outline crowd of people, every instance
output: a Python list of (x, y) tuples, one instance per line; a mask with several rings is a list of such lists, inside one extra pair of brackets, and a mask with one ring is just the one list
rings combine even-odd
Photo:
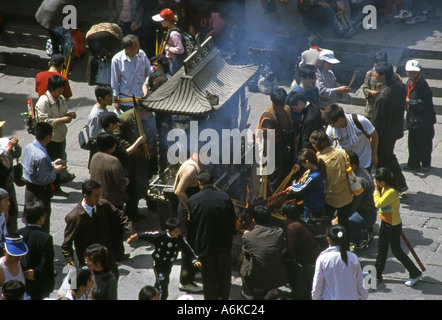
[[(385, 52), (375, 52), (373, 69), (367, 72), (362, 89), (367, 100), (364, 115), (347, 113), (339, 104), (351, 89), (339, 84), (331, 68), (341, 62), (313, 36), (310, 40), (310, 49), (303, 53), (296, 78), (289, 92), (279, 86), (270, 93), (271, 106), (262, 113), (257, 129), (275, 130), (275, 170), (265, 187), (270, 195), (283, 186), (284, 203), (278, 207), (257, 205), (250, 209), (253, 222), (248, 230), (243, 232), (239, 268), (242, 281), (242, 294), (245, 299), (271, 299), (277, 297), (279, 287), (289, 285), (292, 299), (367, 299), (368, 295), (362, 284), (364, 276), (355, 251), (367, 247), (373, 238), (373, 228), (378, 213), (381, 218), (375, 281), (381, 282), (389, 248), (410, 274), (406, 286), (414, 286), (423, 274), (401, 249), (400, 238), (402, 226), (399, 210), (400, 195), (408, 189), (402, 170), (426, 172), (431, 169), (431, 156), (435, 117), (431, 89), (423, 77), (418, 60), (409, 60), (405, 68), (408, 78), (407, 84), (394, 71)], [(141, 48), (141, 38), (135, 34), (143, 24), (144, 11), (139, 1), (109, 1), (114, 18), (123, 30), (122, 49), (112, 57), (110, 83), (99, 83), (95, 88), (96, 103), (91, 110), (88, 119), (89, 140), (84, 147), (89, 153), (88, 167), (91, 178), (82, 183), (82, 200), (65, 217), (64, 239), (61, 247), (67, 266), (73, 267), (58, 292), (60, 300), (118, 300), (118, 262), (128, 259), (123, 242), (145, 241), (154, 245), (152, 260), (156, 282), (140, 289), (139, 300), (167, 299), (172, 266), (181, 252), (180, 290), (190, 293), (202, 292), (207, 300), (230, 299), (233, 238), (238, 234), (236, 210), (230, 196), (216, 187), (213, 174), (204, 168), (196, 152), (180, 165), (173, 188), (179, 202), (176, 216), (165, 221), (165, 230), (136, 233), (133, 224), (144, 217), (138, 213), (139, 201), (145, 199), (148, 206), (155, 206), (146, 199), (150, 180), (158, 171), (158, 130), (155, 114), (142, 103), (124, 99), (127, 93), (143, 98), (157, 89), (182, 67), (184, 48), (177, 25), (195, 35), (203, 28), (207, 35), (214, 35), (212, 15), (195, 26), (189, 1), (158, 1), (163, 8), (149, 19), (168, 29), (164, 55), (149, 57)], [(54, 51), (48, 70), (37, 74), (35, 90), (38, 94), (33, 123), (29, 129), (36, 138), (22, 150), (16, 137), (0, 139), (0, 257), (0, 290), (3, 299), (46, 299), (54, 290), (54, 246), (51, 231), (51, 199), (54, 195), (68, 197), (61, 185), (77, 178), (67, 170), (66, 138), (68, 134), (67, 124), (77, 117), (76, 112), (69, 112), (65, 102), (72, 96), (68, 78), (61, 73), (65, 58)], [(408, 132), (408, 164), (401, 169), (394, 153), (395, 142), (404, 136), (404, 125)], [(18, 230), (18, 210), (14, 183), (25, 183), (23, 221), (26, 226)], [(280, 210), (286, 222), (283, 227), (273, 224), (271, 218), (273, 210)], [(13, 160), (20, 158), (22, 174), (17, 180)], [(318, 235), (310, 223), (323, 222), (325, 230)], [(202, 286), (196, 283), (196, 272), (202, 272)], [(293, 184), (285, 178), (293, 173)]]
[[(401, 262), (409, 273), (409, 279), (405, 284), (412, 287), (422, 277), (422, 273), (403, 251), (400, 245), (402, 223), (399, 212), (400, 195), (409, 190), (402, 170), (425, 172), (431, 169), (431, 153), (434, 125), (436, 121), (431, 89), (422, 75), (418, 60), (409, 60), (404, 67), (409, 81), (404, 83), (401, 77), (395, 73), (385, 51), (376, 52), (373, 57), (374, 65), (372, 70), (367, 71), (365, 81), (361, 87), (367, 100), (364, 115), (347, 113), (339, 104), (342, 95), (348, 92), (347, 88), (338, 84), (330, 66), (341, 62), (334, 57), (333, 51), (321, 48), (317, 36), (311, 36), (309, 49), (302, 53), (297, 75), (288, 93), (283, 88), (277, 88), (270, 94), (271, 106), (261, 114), (258, 128), (275, 131), (275, 171), (269, 178), (270, 194), (275, 194), (283, 185), (286, 198), (281, 210), (287, 222), (298, 221), (299, 227), (293, 231), (290, 224), (286, 228), (286, 244), (278, 247), (276, 238), (266, 235), (267, 245), (258, 244), (259, 248), (254, 248), (257, 260), (256, 274), (263, 274), (262, 268), (267, 268), (267, 273), (280, 274), (278, 267), (286, 265), (287, 279), (276, 280), (272, 285), (260, 286), (247, 269), (241, 270), (246, 285), (264, 290), (264, 296), (280, 285), (278, 281), (291, 284), (293, 298), (308, 297), (315, 299), (367, 299), (367, 293), (362, 284), (363, 275), (356, 256), (352, 251), (366, 248), (373, 240), (373, 229), (378, 213), (381, 221), (379, 234), (378, 253), (375, 265), (377, 282), (381, 283), (388, 249)], [(408, 163), (401, 168), (394, 153), (395, 142), (404, 136), (404, 129), (408, 131)], [(310, 225), (320, 222), (326, 224), (332, 220), (325, 234), (330, 247), (324, 251), (320, 252), (321, 243), (311, 237), (318, 231)], [(283, 250), (292, 246), (299, 249), (289, 257), (296, 262), (296, 266), (282, 258)], [(281, 256), (271, 256), (270, 242), (277, 247)], [(292, 186), (285, 186), (286, 177), (295, 177)], [(294, 131), (295, 139), (289, 139), (284, 134)], [(287, 205), (294, 200), (291, 209), (297, 213), (288, 213)], [(307, 260), (305, 249), (316, 255)], [(251, 291), (242, 291), (245, 297), (252, 298)], [(243, 235), (243, 252), (248, 249)], [(415, 144), (416, 134), (419, 134), (419, 147)], [(270, 234), (277, 236), (276, 231), (266, 230)], [(267, 255), (259, 250), (268, 250)], [(306, 231), (311, 239), (306, 239)], [(259, 243), (255, 238), (253, 244)]]

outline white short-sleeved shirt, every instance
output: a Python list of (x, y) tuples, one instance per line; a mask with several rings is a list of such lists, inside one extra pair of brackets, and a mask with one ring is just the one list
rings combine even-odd
[[(364, 168), (368, 168), (371, 164), (371, 146), (370, 141), (362, 131), (355, 126), (355, 132), (357, 135), (359, 142), (356, 144), (351, 144), (350, 140), (348, 136), (348, 132), (347, 128), (339, 128), (335, 129), (329, 125), (326, 130), (327, 134), (332, 141), (337, 140), (342, 149), (351, 150), (359, 155), (360, 166)], [(358, 114), (357, 117), (362, 126), (367, 134), (370, 135), (375, 131), (375, 128), (367, 118), (363, 116)], [(346, 115), (351, 117), (351, 115), (346, 114)]]

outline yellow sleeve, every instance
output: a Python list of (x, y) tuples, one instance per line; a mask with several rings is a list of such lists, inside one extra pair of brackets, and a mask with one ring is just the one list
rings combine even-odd
[(376, 191), (373, 194), (375, 207), (378, 208), (382, 208), (391, 205), (396, 201), (397, 195), (396, 191), (394, 189), (390, 188), (390, 189), (386, 191), (382, 190), (382, 196), (380, 192)]

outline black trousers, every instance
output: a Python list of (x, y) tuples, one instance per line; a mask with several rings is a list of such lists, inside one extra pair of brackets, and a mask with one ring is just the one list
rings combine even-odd
[[(347, 240), (350, 233), (349, 218), (351, 214), (352, 202), (350, 202), (350, 203), (339, 208), (335, 208), (326, 203), (325, 204), (325, 215), (326, 215), (333, 219), (334, 217), (334, 212), (337, 211), (338, 223), (340, 225), (346, 230), (347, 234)], [(349, 249), (349, 245), (348, 240), (346, 244), (348, 250)]]
[[(111, 222), (110, 229), (112, 233), (112, 242), (115, 256), (118, 262), (122, 258), (125, 252), (124, 243), (124, 238), (125, 232), (118, 218), (115, 218), (110, 221)], [(115, 206), (119, 209), (123, 211), (123, 205), (119, 206)]]
[(155, 287), (160, 290), (160, 300), (167, 300), (169, 294), (168, 290), (168, 286), (170, 281), (170, 275), (172, 267), (172, 263), (162, 264), (158, 264), (153, 261), (153, 269), (155, 273), (156, 278)]
[(338, 223), (346, 229), (348, 235), (349, 231), (348, 226), (349, 225), (348, 220), (351, 214), (351, 212), (352, 202), (342, 207), (338, 208), (333, 207), (326, 203), (325, 206), (325, 215), (333, 219), (334, 217), (334, 212), (337, 211)]
[(409, 129), (408, 140), (408, 150), (409, 156), (407, 165), (414, 168), (427, 167), (431, 167), (431, 155), (433, 146), (432, 142), (435, 134), (434, 126), (430, 126), (432, 127), (425, 128)]
[(204, 300), (229, 300), (230, 296), (231, 283), (232, 255), (230, 250), (226, 252), (205, 257), (200, 257), (201, 263), (202, 265), (201, 270), (203, 285)]
[[(181, 253), (181, 260), (180, 283), (184, 285), (188, 284), (194, 281), (197, 270), (192, 263), (192, 256), (190, 256), (183, 250)], [(188, 213), (184, 206), (180, 203), (178, 206), (178, 217), (180, 224), (181, 233), (187, 240), (189, 227), (189, 222), (187, 219)], [(189, 243), (191, 246), (193, 245)]]
[(40, 186), (32, 184), (27, 184), (25, 190), (25, 208), (28, 203), (36, 201), (40, 201), (44, 204), (46, 211), (46, 216), (44, 224), (42, 226), (42, 230), (49, 233), (50, 231), (51, 206), (51, 201), (52, 193), (50, 185), (44, 186)]
[(398, 191), (407, 187), (406, 181), (399, 164), (396, 156), (394, 153), (394, 149), (396, 140), (385, 140), (384, 138), (380, 138), (379, 141), (377, 153), (378, 157), (378, 163), (376, 168), (385, 167), (390, 170), (393, 174)]
[(393, 226), (383, 221), (381, 221), (379, 233), (378, 252), (376, 257), (375, 266), (377, 274), (376, 275), (378, 279), (382, 279), (382, 274), (384, 270), (387, 258), (389, 248), (391, 248), (393, 256), (403, 265), (408, 272), (410, 278), (414, 278), (418, 277), (421, 273), (417, 267), (402, 249), (400, 241), (401, 236), (402, 224), (400, 224)]
[[(63, 155), (63, 142), (56, 142), (52, 141), (47, 144), (46, 148), (49, 155), (52, 161), (54, 161), (58, 159), (61, 159)], [(53, 182), (55, 190), (60, 190), (61, 188), (61, 178), (60, 174), (57, 174), (56, 177), (55, 181)]]

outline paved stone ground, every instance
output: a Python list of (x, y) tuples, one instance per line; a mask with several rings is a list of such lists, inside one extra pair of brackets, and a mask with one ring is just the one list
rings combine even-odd
[[(442, 208), (442, 143), (442, 118), (438, 116), (434, 141), (432, 170), (425, 174), (405, 173), (410, 190), (401, 200), (401, 214), (403, 221), (404, 231), (427, 270), (422, 279), (414, 288), (405, 287), (403, 283), (408, 278), (404, 268), (390, 254), (384, 275), (385, 281), (375, 290), (370, 290), (369, 300), (442, 300), (442, 256), (441, 252)], [(64, 189), (70, 193), (69, 199), (54, 197), (52, 201), (53, 215), (51, 228), (54, 241), (56, 256), (55, 266), (58, 272), (56, 288), (58, 288), (64, 275), (62, 271), (65, 264), (60, 247), (63, 239), (64, 217), (81, 199), (81, 183), (89, 177), (87, 167), (88, 152), (79, 149), (76, 139), (78, 132), (87, 121), (87, 117), (94, 102), (93, 88), (81, 81), (72, 81), (71, 85), (75, 96), (67, 103), (70, 110), (76, 109), (79, 102), (81, 103), (77, 110), (78, 118), (69, 124), (69, 133), (67, 141), (68, 164), (70, 171), (78, 176), (75, 180), (65, 185)], [(31, 96), (35, 98), (34, 87), (34, 76), (40, 70), (34, 70), (3, 65), (0, 70), (0, 95), (5, 99), (0, 105), (0, 119), (7, 121), (3, 129), (5, 135), (18, 137), (22, 146), (32, 141), (32, 137), (26, 133), (25, 118), (18, 115), (26, 110), (26, 97)], [(141, 241), (132, 246), (126, 245), (126, 251), (131, 254), (131, 259), (120, 264), (119, 300), (135, 300), (141, 287), (145, 285), (153, 285), (154, 279), (150, 254), (153, 248)], [(249, 120), (252, 128), (256, 127), (259, 115), (270, 103), (269, 97), (258, 93), (248, 93), (249, 103), (252, 109)], [(145, 203), (141, 201), (141, 213), (147, 216), (144, 222), (135, 224), (137, 231), (154, 230), (159, 228), (158, 214), (147, 210)], [(377, 234), (369, 248), (356, 252), (363, 267), (374, 263), (377, 250)], [(177, 263), (172, 270), (170, 289), (170, 300), (176, 299), (184, 293), (178, 291), (178, 280), (179, 266)], [(401, 164), (405, 163), (407, 158), (407, 134), (397, 143), (395, 151)], [(235, 270), (232, 279), (233, 284), (231, 294), (231, 300), (241, 300), (240, 291), (241, 282)], [(17, 188), (17, 195), (21, 212), (23, 208), (24, 188)], [(347, 112), (363, 112), (360, 107), (345, 106)], [(74, 66), (79, 69), (84, 68), (84, 61), (79, 60)], [(197, 300), (204, 299), (200, 293), (192, 296)], [(283, 287), (281, 291), (282, 297), (288, 290)], [(377, 222), (374, 231), (379, 231)]]

